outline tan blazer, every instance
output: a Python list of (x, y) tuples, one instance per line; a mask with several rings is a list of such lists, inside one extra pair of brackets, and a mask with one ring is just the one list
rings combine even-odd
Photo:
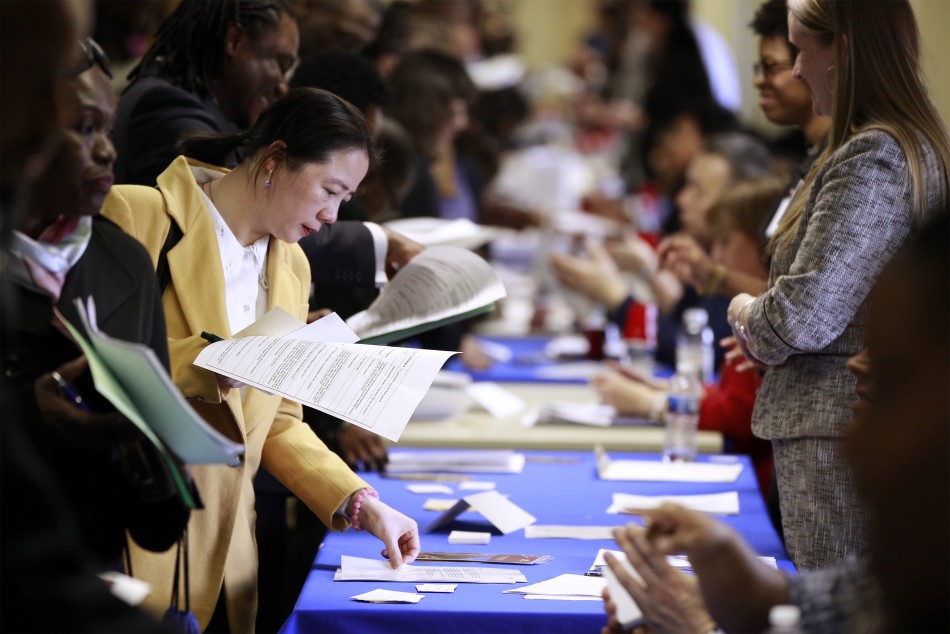
[[(208, 423), (227, 436), (246, 445), (245, 459), (240, 467), (196, 466), (192, 468), (205, 508), (193, 513), (189, 526), (191, 606), (204, 630), (209, 621), (224, 583), (231, 631), (253, 632), (257, 600), (257, 562), (253, 479), (261, 465), (304, 501), (328, 526), (341, 531), (349, 524), (334, 512), (352, 493), (366, 485), (301, 422), (301, 405), (251, 388), (242, 403), (238, 389), (220, 394), (214, 374), (192, 364), (207, 342), (199, 336), (202, 330), (228, 337), (230, 332), (225, 300), (224, 277), (213, 223), (188, 164), (211, 167), (179, 157), (158, 177), (158, 189), (132, 185), (114, 187), (101, 213), (143, 243), (156, 264), (173, 218), (184, 235), (167, 254), (171, 280), (163, 295), (173, 381)], [(309, 265), (300, 248), (271, 238), (266, 266), (269, 291), (268, 308), (278, 306), (305, 320), (310, 280)], [(132, 560), (134, 575), (153, 584), (145, 608), (159, 616), (169, 605), (174, 569), (174, 549), (160, 555), (134, 548)]]

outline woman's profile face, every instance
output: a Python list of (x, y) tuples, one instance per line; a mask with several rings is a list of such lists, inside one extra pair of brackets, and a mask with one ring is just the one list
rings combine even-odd
[(679, 209), (681, 223), (685, 232), (706, 243), (710, 238), (708, 224), (706, 220), (707, 213), (719, 197), (730, 178), (730, 165), (723, 156), (702, 152), (692, 160), (686, 173), (686, 180), (676, 197), (676, 202)]
[(98, 214), (114, 182), (113, 168), (116, 155), (110, 136), (115, 118), (115, 98), (107, 76), (98, 66), (94, 66), (68, 83), (68, 87), (61, 92), (59, 108), (61, 115), (62, 139), (50, 163), (33, 187), (30, 207), (34, 213), (52, 216), (34, 219), (40, 223), (52, 221), (56, 216), (78, 217)]
[(789, 18), (789, 41), (799, 50), (793, 70), (794, 77), (806, 81), (812, 95), (812, 105), (814, 113), (819, 116), (831, 116), (833, 89), (836, 82), (836, 64), (834, 46), (824, 44), (817, 37), (804, 33), (790, 13)]
[[(366, 174), (369, 164), (367, 153), (363, 150), (352, 149), (333, 152), (326, 162), (305, 163), (292, 171), (283, 164), (275, 170), (271, 178), (271, 187), (264, 189), (264, 213), (258, 214), (257, 232), (263, 235), (268, 234), (285, 242), (294, 243), (308, 235), (317, 232), (325, 224), (331, 224), (336, 221), (340, 204), (351, 197)], [(261, 177), (262, 183), (267, 177), (266, 170)]]

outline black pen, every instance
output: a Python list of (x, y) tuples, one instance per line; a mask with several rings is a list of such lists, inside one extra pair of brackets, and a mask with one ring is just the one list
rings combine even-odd
[(63, 378), (56, 370), (51, 373), (53, 379), (57, 384), (62, 394), (80, 409), (89, 412), (91, 409), (76, 388)]
[(212, 343), (223, 341), (223, 338), (203, 330), (200, 334), (201, 337)]

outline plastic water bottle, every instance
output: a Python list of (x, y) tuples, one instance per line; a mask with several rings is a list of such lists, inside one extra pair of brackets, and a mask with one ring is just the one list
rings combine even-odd
[(698, 377), (695, 365), (686, 359), (677, 362), (677, 372), (671, 380), (667, 403), (663, 457), (665, 462), (694, 461), (697, 453), (697, 431), (699, 419), (699, 410), (703, 389)]
[(801, 612), (799, 606), (789, 605), (777, 605), (770, 608), (769, 619), (770, 625), (767, 634), (801, 634), (803, 631), (800, 625)]
[(699, 374), (699, 380), (703, 383), (712, 382), (714, 375), (715, 367), (714, 334), (708, 323), (709, 319), (707, 311), (701, 308), (691, 308), (684, 311), (682, 327), (678, 335), (676, 352), (677, 368), (682, 361), (692, 366)]

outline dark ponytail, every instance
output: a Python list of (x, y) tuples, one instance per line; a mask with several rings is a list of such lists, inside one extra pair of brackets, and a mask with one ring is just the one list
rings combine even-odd
[(377, 159), (373, 132), (363, 116), (354, 106), (333, 94), (323, 90), (311, 88), (295, 88), (273, 103), (258, 119), (252, 128), (246, 132), (231, 134), (190, 134), (177, 145), (180, 153), (207, 163), (220, 165), (230, 163), (229, 158), (238, 152), (247, 160), (254, 160), (259, 165), (270, 156), (257, 156), (276, 141), (284, 141), (286, 147), (272, 154), (280, 154), (290, 170), (303, 164), (325, 162), (337, 151), (360, 150), (365, 151), (372, 164)]

